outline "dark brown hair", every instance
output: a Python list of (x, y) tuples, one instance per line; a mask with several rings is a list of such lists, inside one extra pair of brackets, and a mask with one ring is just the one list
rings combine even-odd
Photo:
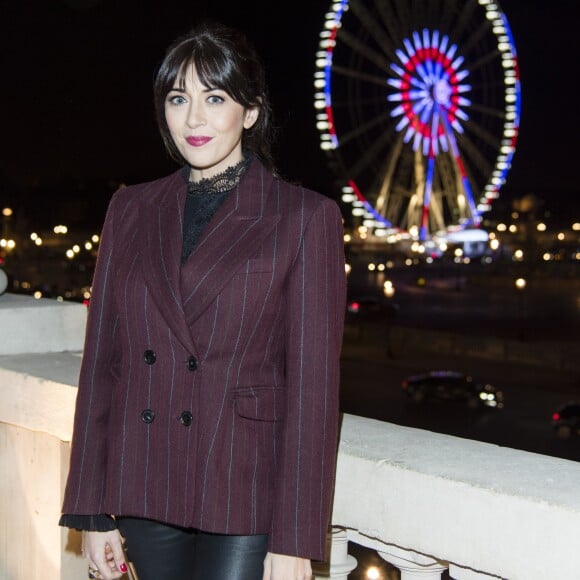
[(176, 39), (168, 48), (163, 61), (158, 69), (154, 83), (154, 99), (157, 122), (165, 147), (172, 158), (179, 163), (187, 163), (173, 142), (165, 117), (165, 99), (172, 88), (184, 85), (184, 71), (193, 64), (201, 82), (208, 87), (223, 90), (245, 109), (257, 107), (259, 111), (258, 119), (250, 129), (244, 129), (242, 140), (243, 150), (256, 156), (269, 168), (273, 170), (274, 166), (271, 149), (273, 138), (272, 113), (268, 96), (264, 67), (254, 48), (240, 31), (216, 22), (207, 21), (193, 27), (190, 31)]

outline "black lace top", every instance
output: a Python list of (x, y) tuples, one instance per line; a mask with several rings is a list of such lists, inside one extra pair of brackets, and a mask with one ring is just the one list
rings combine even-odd
[(184, 214), (182, 257), (181, 261), (183, 265), (191, 253), (203, 230), (214, 214), (225, 199), (230, 191), (234, 189), (249, 165), (251, 159), (247, 156), (237, 164), (229, 167), (224, 171), (209, 178), (204, 178), (197, 182), (189, 181)]
[[(195, 182), (189, 180), (184, 213), (182, 254), (181, 263), (184, 264), (191, 253), (204, 228), (227, 196), (237, 185), (249, 166), (251, 161), (250, 156), (245, 156), (243, 160), (218, 174)], [(90, 531), (110, 531), (117, 527), (114, 518), (106, 514), (85, 515), (63, 514), (59, 521), (59, 525), (66, 527)], [(188, 165), (184, 169), (184, 180), (189, 178), (190, 169)]]

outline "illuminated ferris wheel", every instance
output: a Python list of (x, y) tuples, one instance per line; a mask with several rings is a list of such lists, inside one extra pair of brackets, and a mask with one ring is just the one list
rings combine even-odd
[(376, 236), (388, 236), (397, 232), (407, 232), (412, 238), (422, 240), (454, 230), (478, 226), (505, 182), (515, 149), (520, 120), (520, 81), (516, 50), (509, 24), (498, 3), (489, 0), (334, 0), (327, 15), (316, 58), (315, 105), (322, 149), (327, 151), (330, 167), (342, 182), (342, 200), (351, 205), (352, 211)]

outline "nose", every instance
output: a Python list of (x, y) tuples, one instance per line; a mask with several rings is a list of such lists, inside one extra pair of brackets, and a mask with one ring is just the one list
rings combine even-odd
[(205, 124), (206, 118), (204, 110), (202, 101), (198, 99), (195, 99), (190, 102), (186, 122), (189, 127), (192, 128)]

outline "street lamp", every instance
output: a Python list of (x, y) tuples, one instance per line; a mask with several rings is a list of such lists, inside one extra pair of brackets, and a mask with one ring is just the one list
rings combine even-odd
[(9, 221), (13, 214), (12, 208), (8, 207), (4, 207), (2, 210), (2, 231), (1, 233), (4, 238), (9, 238)]
[(525, 297), (524, 293), (527, 283), (526, 279), (521, 277), (516, 279), (514, 284), (516, 289), (518, 304), (518, 323), (517, 336), (521, 341), (524, 337), (524, 329), (523, 329), (525, 314)]
[(395, 289), (393, 284), (391, 280), (386, 280), (383, 285), (383, 292), (385, 296), (385, 297), (390, 298), (389, 299), (393, 297), (395, 293)]

